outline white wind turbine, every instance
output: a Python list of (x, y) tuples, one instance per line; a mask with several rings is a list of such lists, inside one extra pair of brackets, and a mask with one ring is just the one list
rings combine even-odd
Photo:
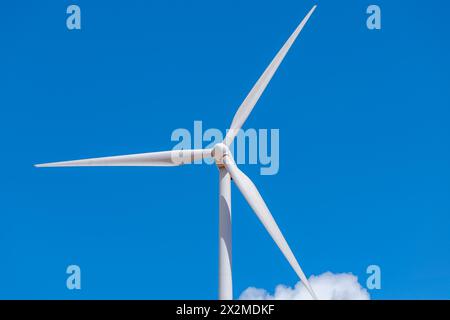
[(175, 166), (192, 163), (196, 160), (213, 157), (219, 170), (219, 295), (219, 299), (229, 300), (233, 299), (232, 290), (232, 268), (231, 223), (231, 179), (235, 182), (238, 188), (286, 258), (313, 298), (317, 298), (299, 264), (256, 187), (253, 183), (237, 166), (229, 149), (231, 143), (246, 120), (290, 48), (316, 8), (316, 4), (308, 13), (289, 38), (256, 83), (235, 114), (230, 128), (223, 142), (216, 145), (212, 149), (178, 150), (117, 156), (39, 164), (35, 167), (70, 167), (93, 166)]

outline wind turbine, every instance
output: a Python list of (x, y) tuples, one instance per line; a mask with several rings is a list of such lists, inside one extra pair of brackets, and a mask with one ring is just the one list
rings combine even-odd
[(229, 147), (246, 120), (292, 45), (316, 8), (316, 4), (307, 14), (271, 62), (242, 103), (236, 113), (226, 136), (222, 143), (217, 144), (211, 149), (177, 150), (96, 158), (40, 164), (34, 166), (39, 167), (71, 167), (94, 166), (175, 166), (193, 163), (194, 161), (213, 157), (219, 170), (219, 299), (226, 300), (232, 300), (232, 252), (231, 229), (231, 180), (233, 180), (240, 191), (303, 283), (313, 299), (318, 299), (306, 277), (262, 197), (254, 184), (237, 166), (230, 151)]

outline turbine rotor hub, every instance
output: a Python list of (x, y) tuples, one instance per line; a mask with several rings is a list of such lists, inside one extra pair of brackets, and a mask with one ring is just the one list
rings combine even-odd
[(215, 161), (218, 166), (223, 166), (224, 163), (224, 159), (227, 157), (232, 157), (231, 151), (230, 150), (228, 146), (222, 143), (220, 143), (215, 145), (212, 152), (212, 156), (214, 157)]

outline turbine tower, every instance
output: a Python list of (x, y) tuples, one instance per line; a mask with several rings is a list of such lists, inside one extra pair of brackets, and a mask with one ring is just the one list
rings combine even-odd
[(194, 161), (213, 157), (219, 170), (219, 300), (229, 300), (233, 299), (232, 280), (232, 251), (231, 228), (231, 180), (233, 180), (240, 191), (303, 283), (313, 299), (317, 298), (306, 277), (262, 197), (254, 184), (237, 166), (230, 151), (229, 147), (251, 112), (292, 45), (316, 8), (316, 4), (304, 18), (283, 46), (258, 80), (238, 109), (234, 117), (229, 130), (223, 142), (215, 145), (212, 149), (176, 150), (107, 157), (49, 163), (34, 165), (38, 167), (71, 167), (94, 166), (175, 166), (193, 163)]

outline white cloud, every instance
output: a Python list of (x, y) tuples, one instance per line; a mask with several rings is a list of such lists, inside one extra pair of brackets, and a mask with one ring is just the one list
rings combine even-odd
[[(334, 274), (329, 271), (318, 276), (310, 276), (309, 281), (318, 298), (324, 300), (369, 300), (370, 296), (366, 289), (363, 288), (359, 283), (357, 277), (350, 273), (346, 273)], [(276, 287), (273, 295), (264, 289), (260, 289), (252, 287), (247, 288), (240, 296), (240, 300), (310, 300), (311, 297), (303, 284), (299, 281), (293, 288), (281, 284)]]

